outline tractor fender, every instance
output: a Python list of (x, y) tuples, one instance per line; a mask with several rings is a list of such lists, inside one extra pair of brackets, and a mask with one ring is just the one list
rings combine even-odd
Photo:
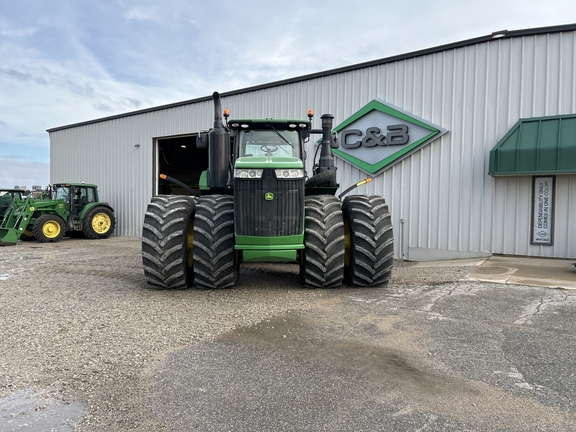
[(96, 203), (91, 203), (87, 204), (81, 212), (79, 216), (80, 219), (83, 219), (88, 212), (95, 207), (102, 207), (107, 208), (113, 213), (114, 213), (114, 209), (106, 202), (94, 202)]

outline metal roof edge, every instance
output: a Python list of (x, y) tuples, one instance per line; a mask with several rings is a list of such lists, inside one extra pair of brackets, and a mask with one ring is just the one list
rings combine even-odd
[[(433, 47), (351, 65), (267, 83), (221, 93), (220, 97), (232, 96), (283, 85), (320, 78), (331, 75), (353, 71), (407, 59), (436, 53), (447, 50), (460, 48), (477, 44), (505, 38), (531, 36), (550, 33), (557, 33), (569, 31), (576, 31), (576, 24), (569, 24), (508, 31), (506, 30), (497, 31), (492, 34), (450, 43)], [(71, 124), (52, 128), (45, 130), (49, 133), (65, 129), (87, 125), (146, 113), (163, 110), (210, 100), (213, 96), (206, 96), (197, 98), (148, 108)]]

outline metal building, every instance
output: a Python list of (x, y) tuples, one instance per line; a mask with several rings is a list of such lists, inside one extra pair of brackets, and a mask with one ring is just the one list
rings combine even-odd
[[(576, 24), (501, 32), (486, 36), (383, 59), (221, 94), (223, 106), (236, 118), (305, 118), (308, 108), (315, 111), (314, 127), (320, 127), (319, 113), (333, 113), (341, 144), (337, 161), (339, 181), (343, 188), (371, 175), (375, 180), (353, 193), (373, 193), (385, 196), (393, 216), (396, 258), (414, 260), (464, 258), (500, 254), (546, 257), (576, 258), (576, 42)], [(147, 204), (154, 194), (170, 192), (157, 176), (162, 170), (193, 185), (207, 164), (207, 155), (195, 147), (196, 133), (213, 125), (213, 109), (210, 96), (80, 123), (49, 129), (51, 182), (80, 181), (99, 184), (101, 197), (110, 202), (117, 212), (117, 235), (139, 236)], [(315, 145), (310, 142), (307, 164), (310, 173)]]

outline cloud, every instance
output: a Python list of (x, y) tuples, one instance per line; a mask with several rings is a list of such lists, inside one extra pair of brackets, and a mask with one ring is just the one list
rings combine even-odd
[(136, 7), (134, 7), (129, 10), (123, 13), (122, 15), (125, 19), (133, 21), (154, 21), (159, 22), (158, 15), (154, 11), (150, 10), (146, 10)]
[(28, 27), (26, 28), (21, 28), (3, 29), (0, 31), (0, 35), (2, 36), (9, 37), (13, 37), (17, 38), (22, 37), (26, 37), (34, 35), (38, 30), (37, 28), (32, 27)]
[(3, 168), (0, 172), (0, 187), (7, 188), (17, 186), (24, 186), (29, 189), (34, 185), (45, 186), (49, 183), (49, 163), (35, 162), (24, 161), (16, 155), (10, 155), (10, 157), (4, 156), (0, 156), (0, 164)]
[(8, 78), (13, 78), (22, 81), (30, 81), (34, 82), (38, 84), (45, 85), (49, 82), (43, 77), (38, 76), (34, 76), (29, 73), (25, 73), (14, 69), (10, 69), (0, 68), (0, 73), (4, 75)]
[(97, 111), (111, 112), (113, 111), (113, 107), (112, 109), (109, 105), (103, 104), (93, 104), (94, 109), (99, 110)]

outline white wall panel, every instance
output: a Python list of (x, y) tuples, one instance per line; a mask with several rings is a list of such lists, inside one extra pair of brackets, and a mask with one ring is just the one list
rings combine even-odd
[[(486, 255), (492, 253), (540, 256), (575, 257), (576, 227), (568, 221), (576, 217), (575, 176), (557, 176), (555, 246), (530, 246), (530, 177), (493, 178), (488, 175), (489, 152), (519, 118), (574, 113), (576, 109), (576, 83), (575, 32), (560, 33), (504, 38), (392, 62), (223, 97), (223, 107), (231, 109), (231, 117), (305, 118), (308, 108), (315, 111), (314, 127), (319, 128), (321, 113), (334, 113), (336, 125), (376, 98), (448, 130), (447, 134), (380, 174), (373, 182), (353, 193), (377, 193), (385, 197), (392, 211), (396, 242), (395, 255), (409, 259), (450, 258)], [(156, 137), (193, 133), (211, 126), (213, 119), (212, 102), (201, 102), (50, 132), (52, 181), (85, 181), (99, 184), (103, 198), (109, 200), (118, 212), (118, 234), (139, 236), (144, 211), (152, 193), (153, 142)], [(337, 160), (339, 181), (345, 187), (367, 176), (355, 167)], [(309, 146), (307, 168), (312, 167), (313, 145)]]

